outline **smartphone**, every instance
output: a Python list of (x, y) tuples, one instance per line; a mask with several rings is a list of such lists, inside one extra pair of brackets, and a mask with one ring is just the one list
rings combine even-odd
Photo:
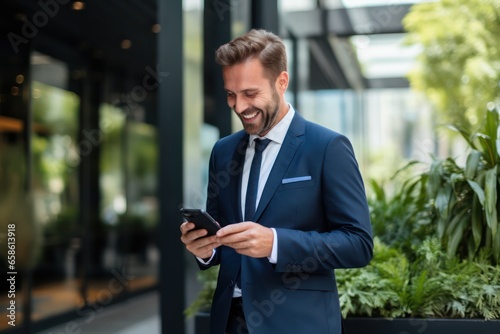
[(195, 229), (206, 229), (208, 232), (207, 236), (214, 235), (221, 227), (205, 210), (201, 209), (188, 209), (182, 208), (180, 211), (185, 221), (191, 222), (195, 224)]

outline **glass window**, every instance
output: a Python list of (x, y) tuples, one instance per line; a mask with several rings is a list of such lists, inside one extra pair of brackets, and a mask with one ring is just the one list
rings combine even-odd
[(158, 209), (157, 194), (157, 141), (156, 130), (153, 126), (144, 123), (129, 121), (126, 126), (126, 184), (126, 210), (119, 220), (118, 237), (119, 253), (127, 268), (127, 273), (135, 277), (130, 281), (129, 290), (139, 290), (153, 286), (157, 283), (159, 252), (157, 242)]
[[(21, 326), (23, 322), (23, 312), (25, 288), (23, 289), (23, 281), (22, 268), (32, 264), (34, 256), (39, 249), (41, 240), (40, 235), (34, 227), (32, 204), (26, 193), (26, 178), (27, 174), (25, 153), (26, 145), (22, 132), (25, 124), (21, 119), (10, 117), (0, 116), (0, 253), (0, 269), (7, 280), (3, 282), (0, 297), (1, 310), (0, 315), (4, 320), (0, 323), (0, 330)], [(10, 244), (14, 244), (14, 253), (9, 254), (9, 248), (8, 237), (13, 237), (14, 241), (9, 240)], [(9, 275), (10, 271), (16, 274)], [(9, 236), (9, 232), (14, 234)]]
[(422, 50), (417, 46), (405, 46), (404, 43), (405, 34), (385, 34), (381, 35), (360, 35), (352, 36), (351, 41), (356, 50), (363, 74), (367, 78), (378, 78), (405, 77), (414, 66), (417, 54)]
[(34, 228), (43, 240), (33, 273), (33, 307), (32, 320), (37, 320), (75, 309), (82, 301), (80, 294), (81, 277), (78, 271), (79, 267), (81, 234), (79, 227), (79, 193), (78, 170), (79, 161), (78, 132), (78, 116), (80, 100), (76, 94), (63, 89), (67, 80), (67, 70), (65, 64), (42, 54), (35, 53), (32, 59), (32, 112), (33, 116), (32, 137), (32, 178), (34, 213)]
[(282, 11), (301, 11), (312, 10), (316, 8), (317, 6), (317, 0), (281, 0), (279, 4), (280, 7)]

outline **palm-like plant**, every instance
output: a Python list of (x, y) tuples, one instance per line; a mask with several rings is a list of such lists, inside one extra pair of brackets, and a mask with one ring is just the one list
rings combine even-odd
[(498, 109), (487, 110), (484, 124), (476, 133), (458, 126), (449, 126), (449, 128), (458, 132), (466, 141), (470, 147), (464, 167), (459, 166), (453, 158), (441, 160), (435, 158), (428, 173), (426, 190), (429, 197), (437, 214), (435, 216), (438, 234), (446, 247), (449, 255), (458, 254), (462, 256), (475, 257), (481, 249), (485, 250), (490, 253), (494, 263), (498, 263), (500, 256), (500, 234), (497, 214), (498, 210), (497, 192), (499, 187), (498, 168), (500, 161), (500, 126)]

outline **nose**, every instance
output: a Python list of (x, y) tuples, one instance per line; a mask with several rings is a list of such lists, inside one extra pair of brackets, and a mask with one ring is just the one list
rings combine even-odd
[(235, 97), (233, 103), (232, 109), (238, 114), (240, 114), (246, 110), (248, 109), (249, 105), (246, 100), (242, 97)]

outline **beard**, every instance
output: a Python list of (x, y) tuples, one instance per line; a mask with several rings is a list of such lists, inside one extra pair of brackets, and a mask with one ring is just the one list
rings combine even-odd
[[(247, 133), (251, 135), (256, 135), (263, 136), (276, 125), (279, 113), (279, 109), (280, 99), (276, 89), (273, 88), (271, 101), (261, 109), (252, 106), (243, 112), (239, 116), (242, 122), (244, 128)], [(242, 114), (251, 114), (256, 112), (260, 113), (262, 117), (260, 122), (254, 123), (249, 124), (244, 122)]]

